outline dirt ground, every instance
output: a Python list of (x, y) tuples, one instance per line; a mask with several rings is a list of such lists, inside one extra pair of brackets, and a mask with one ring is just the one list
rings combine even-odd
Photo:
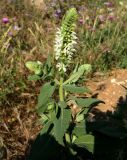
[(40, 130), (40, 126), (39, 119), (35, 111), (36, 101), (36, 97), (37, 97), (36, 93), (35, 95), (31, 93), (25, 92), (27, 93), (24, 93), (16, 95), (9, 95), (8, 100), (9, 101), (13, 101), (13, 103), (10, 103), (0, 107), (0, 160), (3, 160), (3, 158), (6, 160), (25, 160), (25, 158), (29, 151), (29, 148), (32, 142), (35, 138), (37, 134), (38, 134)]
[(125, 69), (120, 69), (112, 71), (106, 75), (101, 75), (101, 77), (96, 76), (96, 74), (95, 73), (95, 77), (87, 83), (87, 85), (92, 91), (92, 97), (95, 97), (105, 102), (103, 103), (105, 104), (100, 104), (100, 105), (95, 108), (97, 108), (101, 111), (104, 112), (108, 111), (108, 110), (113, 112), (117, 106), (120, 100), (126, 101), (127, 89), (126, 91), (127, 83), (127, 70)]

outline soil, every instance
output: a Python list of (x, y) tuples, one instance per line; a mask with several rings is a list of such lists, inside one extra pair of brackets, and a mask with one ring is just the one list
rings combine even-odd
[(105, 112), (110, 111), (114, 112), (119, 102), (123, 100), (125, 102), (126, 102), (126, 98), (127, 92), (126, 87), (127, 89), (127, 70), (125, 69), (117, 69), (119, 70), (115, 70), (106, 75), (102, 75), (101, 77), (95, 76), (94, 79), (93, 79), (87, 83), (87, 86), (91, 89), (92, 93), (92, 97), (95, 97), (103, 101), (104, 103), (97, 106), (96, 108), (102, 112)]
[[(13, 102), (8, 105), (0, 107), (0, 155), (2, 152), (1, 160), (5, 159), (8, 160), (25, 160), (25, 158), (29, 151), (31, 144), (40, 131), (41, 127), (38, 120), (39, 118), (36, 113), (35, 110), (36, 102), (36, 98), (39, 91), (39, 86), (35, 95), (28, 91), (18, 95), (17, 97), (14, 95), (10, 95), (11, 99)], [(126, 97), (127, 75), (127, 70), (125, 69), (119, 69), (111, 72), (105, 75), (104, 74), (96, 73), (92, 79), (87, 82), (87, 86), (92, 90), (92, 97), (96, 97), (105, 102), (101, 104), (96, 107), (100, 112), (105, 112), (109, 111), (114, 112), (117, 105), (120, 100), (125, 102), (126, 104)], [(127, 120), (127, 110), (125, 113), (125, 117)]]
[[(0, 160), (25, 160), (25, 158), (29, 151), (31, 144), (34, 140), (39, 132), (41, 127), (40, 126), (38, 119), (39, 119), (35, 111), (36, 101), (36, 97), (37, 97), (36, 93), (34, 94), (30, 93), (26, 92), (20, 94), (16, 93), (12, 95), (8, 95), (8, 102), (4, 103), (6, 104), (0, 107)], [(29, 87), (29, 91), (31, 92), (31, 90)]]

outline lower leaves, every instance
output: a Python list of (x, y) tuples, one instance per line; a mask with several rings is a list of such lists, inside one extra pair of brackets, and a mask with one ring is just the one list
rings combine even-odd
[(83, 147), (87, 149), (88, 151), (93, 153), (94, 149), (94, 136), (89, 134), (85, 134), (87, 135), (83, 135), (78, 138), (74, 141), (75, 144), (81, 147)]
[(58, 119), (55, 119), (54, 124), (54, 135), (56, 139), (60, 144), (64, 145), (63, 138), (70, 124), (71, 120), (71, 114), (70, 110), (65, 108), (61, 108), (60, 115)]

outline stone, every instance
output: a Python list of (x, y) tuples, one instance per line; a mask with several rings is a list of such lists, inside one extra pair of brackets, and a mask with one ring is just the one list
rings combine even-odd
[[(126, 91), (127, 83), (127, 70), (125, 69), (121, 70), (117, 70), (114, 72), (112, 72), (111, 76), (110, 76), (104, 80), (97, 82), (93, 82), (93, 81), (88, 83), (87, 85), (93, 92), (92, 97), (94, 97), (98, 99), (103, 101), (105, 103), (101, 103), (94, 107), (94, 109), (92, 110), (94, 113), (95, 114), (105, 113), (109, 112), (113, 114), (118, 108), (121, 104), (126, 104), (123, 106), (127, 106), (127, 89)], [(124, 114), (126, 117), (127, 120), (127, 108), (124, 110), (126, 110)]]

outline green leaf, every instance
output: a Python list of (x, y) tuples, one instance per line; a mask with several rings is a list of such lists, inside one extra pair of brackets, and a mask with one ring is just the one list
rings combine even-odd
[(73, 130), (73, 134), (74, 134), (78, 137), (79, 137), (87, 133), (86, 131), (86, 127), (85, 120), (79, 123), (76, 123), (76, 124)]
[(63, 144), (63, 139), (64, 135), (70, 124), (71, 118), (71, 113), (70, 109), (63, 109), (63, 106), (61, 106), (61, 110), (60, 117), (58, 119), (54, 120), (54, 135), (56, 139), (59, 143), (63, 145), (64, 143)]
[(60, 108), (65, 109), (67, 106), (66, 102), (64, 101), (60, 101), (59, 104)]
[[(50, 102), (51, 97), (54, 92), (56, 86), (55, 83), (48, 83), (44, 84), (41, 88), (40, 93), (38, 97), (38, 102), (37, 106), (40, 111), (40, 108), (43, 113), (46, 108), (47, 107), (49, 106), (47, 105), (49, 101)], [(44, 106), (44, 110), (43, 108)]]
[(67, 91), (73, 93), (80, 93), (78, 94), (83, 93), (87, 93), (85, 92), (90, 93), (90, 90), (86, 87), (78, 87), (74, 85), (63, 85), (63, 88)]
[(50, 62), (52, 62), (51, 55), (48, 55), (48, 57), (43, 66), (43, 72), (46, 77), (52, 76), (54, 72), (52, 63)]
[(82, 113), (83, 114), (85, 115), (89, 112), (90, 108), (88, 106), (87, 108), (85, 107)]
[(81, 147), (85, 147), (88, 151), (93, 153), (94, 149), (94, 136), (93, 136), (89, 134), (85, 135), (84, 135), (78, 138), (74, 141), (74, 145), (75, 144)]
[(101, 103), (102, 103), (102, 101), (95, 98), (81, 98), (73, 97), (73, 96), (68, 99), (76, 100), (74, 101), (76, 102), (78, 106), (83, 107), (89, 107), (94, 104)]
[(25, 64), (26, 67), (31, 71), (32, 71), (37, 75), (41, 75), (42, 73), (42, 63), (39, 61), (27, 61)]
[(84, 64), (80, 66), (78, 70), (81, 71), (85, 71), (85, 74), (89, 73), (90, 71), (91, 73), (92, 68), (90, 64)]
[(79, 67), (79, 62), (77, 62), (73, 71), (73, 73), (77, 72)]
[(51, 55), (49, 53), (47, 60), (46, 59), (46, 64), (48, 67), (49, 68), (53, 67), (52, 66), (52, 62), (51, 64), (52, 60)]
[(44, 125), (49, 121), (49, 117), (45, 114), (41, 114), (41, 118), (39, 120), (42, 125)]
[(49, 111), (53, 110), (55, 106), (55, 102), (53, 100), (47, 104), (47, 111)]
[(28, 75), (28, 80), (31, 81), (36, 81), (41, 79), (42, 78), (38, 75), (30, 75), (29, 77)]
[(48, 111), (48, 107), (50, 103), (51, 101), (52, 103), (52, 99), (50, 97), (45, 103), (40, 106), (42, 107), (38, 107), (37, 110), (38, 114), (41, 115), (46, 111)]
[(77, 114), (76, 117), (76, 122), (80, 122), (84, 120), (84, 114)]
[(47, 133), (49, 134), (49, 132), (51, 132), (53, 128), (53, 124), (52, 121), (48, 121), (44, 126), (43, 124), (43, 127), (40, 132), (40, 135), (44, 134), (48, 134)]
[(63, 85), (65, 85), (69, 83), (76, 83), (74, 82), (78, 81), (78, 79), (84, 74), (85, 70), (87, 74), (89, 72), (91, 71), (91, 65), (89, 64), (85, 64), (81, 65), (78, 69), (78, 71), (72, 74), (69, 79), (64, 82)]

